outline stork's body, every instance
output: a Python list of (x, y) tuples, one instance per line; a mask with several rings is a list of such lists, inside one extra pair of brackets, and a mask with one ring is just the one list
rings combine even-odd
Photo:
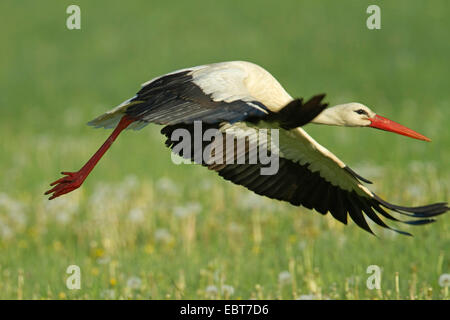
[[(244, 186), (258, 194), (304, 206), (324, 214), (329, 212), (341, 222), (347, 223), (347, 214), (362, 228), (371, 232), (364, 215), (382, 227), (390, 228), (379, 218), (378, 213), (389, 219), (399, 221), (386, 212), (382, 207), (419, 219), (405, 222), (411, 224), (424, 224), (432, 221), (431, 217), (447, 212), (446, 202), (420, 207), (402, 207), (391, 204), (381, 199), (364, 186), (362, 182), (371, 183), (349, 168), (333, 154), (314, 140), (300, 127), (309, 122), (324, 125), (371, 127), (394, 132), (417, 139), (431, 141), (426, 137), (376, 114), (367, 107), (358, 103), (350, 103), (325, 109), (327, 105), (322, 102), (324, 95), (318, 95), (305, 102), (301, 99), (293, 99), (269, 72), (254, 63), (234, 61), (200, 66), (176, 71), (153, 79), (143, 84), (137, 95), (89, 123), (95, 127), (116, 128), (105, 143), (83, 168), (73, 173), (63, 172), (66, 176), (54, 182), (55, 187), (45, 194), (52, 194), (51, 199), (72, 191), (79, 187), (122, 130), (128, 128), (139, 129), (150, 123), (165, 125), (162, 132), (167, 138), (166, 144), (173, 149), (175, 142), (171, 137), (175, 129), (193, 130), (193, 122), (200, 121), (224, 134), (231, 134), (237, 139), (244, 134), (253, 135), (251, 129), (265, 127), (278, 128), (280, 133), (279, 145), (269, 151), (279, 156), (280, 164), (278, 172), (271, 176), (263, 176), (258, 169), (262, 164), (248, 163), (202, 164), (219, 173), (223, 178)], [(236, 158), (248, 156), (250, 146), (245, 148)]]

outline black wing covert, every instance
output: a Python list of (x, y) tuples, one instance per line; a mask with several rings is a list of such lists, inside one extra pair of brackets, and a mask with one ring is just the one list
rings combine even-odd
[(205, 123), (213, 123), (228, 122), (232, 123), (243, 120), (247, 118), (257, 118), (266, 116), (269, 111), (263, 104), (255, 100), (248, 101), (240, 100), (236, 100), (231, 102), (219, 101), (214, 101), (210, 95), (205, 94), (201, 88), (193, 82), (190, 70), (167, 75), (153, 81), (142, 87), (135, 97), (129, 101), (130, 105), (126, 110), (126, 114), (142, 121), (167, 125), (182, 123), (191, 123), (195, 121), (201, 121)]

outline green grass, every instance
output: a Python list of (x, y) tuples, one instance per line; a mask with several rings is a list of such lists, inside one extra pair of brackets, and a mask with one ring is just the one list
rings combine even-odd
[[(430, 144), (375, 130), (306, 126), (309, 133), (360, 173), (375, 181), (376, 192), (394, 203), (416, 205), (449, 200), (450, 118), (450, 60), (448, 1), (380, 1), (383, 29), (372, 32), (365, 27), (366, 8), (373, 1), (225, 1), (135, 2), (77, 1), (82, 10), (82, 30), (70, 31), (65, 28), (66, 7), (74, 1), (2, 1), (0, 5), (0, 147), (0, 299), (189, 298), (298, 298), (304, 295), (334, 299), (447, 299), (449, 290), (438, 285), (440, 274), (449, 273), (449, 216), (442, 216), (437, 223), (421, 227), (403, 227), (415, 237), (405, 237), (376, 229), (379, 237), (372, 236), (350, 223), (347, 227), (329, 217), (252, 195), (244, 189), (226, 182), (201, 167), (173, 165), (157, 126), (123, 134), (80, 190), (49, 203), (42, 194), (62, 170), (77, 170), (107, 137), (108, 131), (90, 129), (84, 123), (130, 97), (138, 90), (140, 84), (155, 76), (184, 67), (229, 60), (250, 60), (270, 70), (294, 97), (326, 92), (330, 104), (357, 101), (434, 139)], [(67, 290), (65, 269), (73, 263), (82, 268), (82, 290)], [(366, 289), (366, 268), (374, 263), (382, 268), (381, 290)]]

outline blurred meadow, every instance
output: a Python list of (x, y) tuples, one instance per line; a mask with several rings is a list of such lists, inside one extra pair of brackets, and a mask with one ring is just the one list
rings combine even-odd
[[(359, 173), (375, 182), (370, 188), (394, 204), (417, 205), (449, 200), (450, 118), (450, 3), (446, 1), (376, 1), (381, 8), (381, 30), (366, 29), (367, 7), (374, 1), (164, 1), (0, 1), (0, 299), (252, 299), (448, 299), (449, 268), (449, 214), (439, 217), (437, 222), (423, 227), (397, 226), (414, 234), (411, 238), (375, 228), (378, 238), (360, 229), (352, 221), (346, 227), (328, 216), (254, 195), (246, 189), (221, 180), (215, 173), (193, 165), (174, 165), (157, 126), (151, 125), (140, 131), (125, 132), (78, 191), (49, 202), (43, 193), (62, 171), (77, 171), (107, 138), (109, 131), (89, 128), (85, 123), (134, 95), (145, 80), (184, 67), (230, 60), (248, 60), (267, 68), (295, 98), (325, 92), (330, 105), (353, 101), (363, 102), (377, 112), (433, 138), (431, 144), (376, 130), (305, 126), (308, 132)], [(81, 7), (81, 30), (66, 29), (66, 6), (75, 3)], [(370, 290), (366, 288), (367, 266), (376, 264), (382, 268), (381, 290)], [(68, 290), (66, 268), (73, 264), (81, 267), (81, 290)]]

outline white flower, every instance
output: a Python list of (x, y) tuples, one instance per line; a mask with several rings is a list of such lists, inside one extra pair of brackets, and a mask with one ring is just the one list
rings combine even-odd
[(202, 181), (199, 186), (201, 190), (207, 190), (211, 189), (212, 185), (212, 182), (209, 180), (205, 180), (207, 179), (203, 180)]
[(421, 186), (417, 184), (412, 184), (407, 186), (406, 190), (410, 197), (418, 198), (424, 195), (424, 188)]
[(225, 295), (232, 296), (234, 293), (234, 287), (233, 287), (230, 285), (228, 285), (224, 284), (223, 286), (222, 284), (221, 291), (222, 289), (222, 294)]
[(450, 274), (444, 273), (439, 278), (439, 286), (444, 287), (450, 287)]
[(141, 286), (142, 282), (140, 278), (138, 277), (132, 276), (134, 277), (130, 277), (127, 281), (127, 287), (133, 289), (139, 289)]
[(304, 240), (302, 240), (298, 242), (298, 248), (301, 252), (302, 251), (307, 247), (307, 242)]
[(426, 163), (424, 162), (414, 160), (409, 163), (409, 167), (408, 169), (412, 171), (418, 172), (422, 172), (425, 168), (426, 167)]
[(244, 229), (243, 226), (235, 222), (231, 222), (228, 226), (228, 231), (235, 234), (239, 234), (243, 232)]
[(128, 215), (129, 216), (129, 220), (133, 222), (140, 222), (144, 221), (145, 217), (143, 210), (139, 208), (134, 208), (132, 209), (131, 209)]
[(11, 221), (20, 226), (22, 226), (26, 225), (27, 219), (27, 218), (24, 212), (23, 211), (22, 205), (18, 204), (11, 208), (10, 207), (9, 216), (11, 220)]
[(292, 279), (292, 277), (289, 271), (282, 271), (278, 276), (278, 280), (281, 285), (285, 285), (291, 283)]
[(248, 210), (261, 210), (265, 212), (273, 212), (277, 211), (277, 206), (274, 202), (269, 200), (268, 198), (262, 197), (254, 193), (247, 192), (239, 201), (239, 205), (245, 209)]
[(25, 205), (22, 203), (10, 197), (4, 193), (0, 193), (0, 237), (6, 240), (14, 237), (16, 233), (21, 232), (26, 227), (27, 223), (27, 217), (25, 213)]
[(115, 295), (116, 295), (114, 290), (108, 289), (107, 290), (103, 290), (100, 294), (101, 297), (105, 299), (115, 299)]
[(170, 179), (166, 177), (163, 177), (158, 180), (156, 184), (158, 189), (164, 192), (171, 193), (169, 194), (173, 194), (177, 193), (178, 189), (177, 185)]
[(24, 212), (25, 208), (24, 204), (20, 202), (15, 200), (4, 193), (0, 193), (0, 211), (6, 212), (8, 217), (9, 222), (20, 227), (25, 226), (27, 221), (27, 217)]
[(107, 256), (101, 258), (99, 258), (96, 260), (98, 264), (108, 264), (111, 260), (111, 258)]
[(63, 225), (65, 225), (69, 223), (71, 219), (72, 215), (67, 211), (62, 211), (55, 215), (55, 220), (59, 223)]
[(127, 175), (122, 183), (122, 185), (125, 189), (132, 190), (136, 188), (138, 186), (139, 182), (138, 178), (134, 175)]
[(65, 198), (59, 198), (54, 200), (50, 202), (46, 201), (44, 205), (44, 209), (50, 218), (52, 218), (61, 225), (65, 225), (69, 223), (77, 212), (79, 208), (78, 201), (75, 200), (69, 197)]
[(9, 227), (5, 225), (0, 225), (0, 236), (3, 240), (7, 240), (12, 238), (14, 235), (14, 234), (13, 230)]
[(206, 287), (205, 292), (208, 295), (216, 295), (218, 293), (218, 289), (217, 287), (213, 285), (210, 285)]
[(246, 193), (245, 195), (240, 201), (241, 206), (245, 209), (249, 210), (256, 209), (260, 209), (264, 208), (265, 204), (264, 198), (253, 193)]
[(296, 299), (299, 300), (315, 300), (318, 298), (313, 294), (308, 294), (306, 295), (301, 295)]
[(173, 213), (176, 217), (181, 218), (182, 218), (186, 217), (190, 215), (197, 214), (201, 211), (202, 207), (199, 203), (195, 202), (190, 202), (183, 206), (178, 206), (173, 209)]
[(93, 207), (97, 209), (93, 211), (97, 213), (98, 209), (103, 207), (98, 204), (108, 204), (113, 198), (111, 194), (111, 187), (105, 184), (99, 183), (98, 183), (95, 188), (94, 192), (91, 195), (89, 199), (89, 204)]
[(155, 232), (154, 236), (156, 241), (161, 242), (167, 243), (171, 241), (172, 240), (172, 236), (167, 229), (157, 229)]

